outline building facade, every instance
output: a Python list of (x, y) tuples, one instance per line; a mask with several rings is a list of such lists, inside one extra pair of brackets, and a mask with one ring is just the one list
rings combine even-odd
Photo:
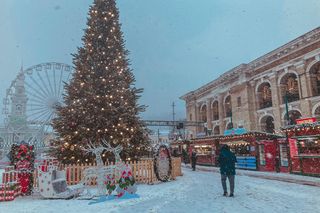
[[(4, 126), (0, 126), (0, 162), (8, 160), (6, 155), (10, 152), (12, 144), (18, 144), (22, 142), (25, 142), (31, 145), (34, 145), (36, 151), (42, 150), (45, 146), (44, 141), (44, 137), (48, 140), (52, 138), (52, 135), (44, 135), (44, 134), (40, 127), (36, 127), (28, 125), (26, 112), (28, 99), (25, 89), (25, 78), (22, 68), (13, 86), (13, 92), (11, 98), (11, 107), (10, 112), (4, 123)], [(3, 100), (6, 101), (6, 99)]]
[[(206, 127), (194, 127), (189, 129), (192, 133), (191, 137), (195, 137), (198, 134), (204, 134), (221, 135), (225, 130), (233, 128), (244, 128), (250, 131), (258, 130), (271, 133), (279, 129), (286, 124), (294, 124), (296, 119), (308, 117), (320, 117), (320, 27), (319, 27), (268, 53), (246, 64), (242, 64), (221, 75), (220, 77), (201, 87), (182, 96), (181, 99), (186, 102), (186, 117), (188, 121), (203, 121)], [(286, 102), (288, 103), (289, 119), (287, 119), (286, 112)]]

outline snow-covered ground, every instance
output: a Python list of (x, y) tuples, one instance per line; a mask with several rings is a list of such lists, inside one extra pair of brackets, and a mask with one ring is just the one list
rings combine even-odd
[[(237, 175), (254, 177), (266, 179), (277, 180), (285, 182), (296, 183), (302, 184), (304, 185), (319, 186), (320, 188), (320, 178), (316, 177), (306, 176), (294, 174), (284, 173), (266, 172), (258, 171), (242, 170), (238, 170), (236, 171)], [(219, 173), (220, 172), (218, 167), (214, 167), (202, 166), (197, 165), (197, 170), (211, 172)], [(182, 164), (182, 167), (189, 168), (192, 166), (188, 165)]]
[(88, 200), (42, 200), (37, 197), (23, 197), (11, 202), (0, 202), (0, 213), (36, 213), (38, 212), (45, 213), (49, 212), (60, 213), (104, 212), (132, 212), (136, 213), (145, 212), (182, 213), (195, 212), (199, 213), (224, 212), (282, 212), (320, 212), (320, 206), (319, 187), (269, 180), (241, 175), (236, 177), (235, 198), (223, 197), (220, 182), (220, 174), (213, 172), (198, 171), (194, 172), (187, 168), (183, 169), (184, 176), (180, 177), (175, 181), (153, 185), (138, 185), (138, 192), (140, 198), (125, 200), (116, 200), (90, 205)]

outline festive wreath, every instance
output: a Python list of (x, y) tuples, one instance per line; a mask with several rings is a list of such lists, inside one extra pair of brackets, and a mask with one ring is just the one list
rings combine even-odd
[(11, 163), (19, 173), (18, 176), (18, 180), (21, 186), (21, 191), (23, 195), (30, 195), (32, 192), (33, 186), (33, 182), (34, 160), (35, 160), (34, 147), (30, 146), (24, 142), (23, 141), (20, 145), (14, 144), (13, 144), (11, 148), (10, 155), (9, 153)]
[(135, 183), (135, 181), (132, 175), (131, 171), (123, 171), (123, 172), (119, 181), (118, 182), (120, 188), (124, 190), (125, 190), (129, 189), (127, 188), (134, 185)]
[(170, 152), (166, 145), (160, 145), (154, 155), (154, 168), (157, 179), (163, 182), (165, 182), (169, 180), (171, 176), (172, 166), (172, 162)]

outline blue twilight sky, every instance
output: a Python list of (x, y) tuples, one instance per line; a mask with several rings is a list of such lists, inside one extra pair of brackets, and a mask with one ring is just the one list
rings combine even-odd
[[(320, 22), (320, 0), (314, 0), (203, 0), (118, 0), (123, 31), (126, 41), (126, 46), (130, 52), (130, 57), (136, 78), (136, 85), (145, 89), (143, 96), (140, 102), (149, 106), (147, 110), (142, 117), (146, 119), (172, 119), (172, 101), (176, 102), (177, 118), (185, 118), (185, 112), (184, 103), (179, 100), (180, 96), (205, 84), (217, 77), (224, 72), (242, 63), (246, 63), (319, 26)], [(1, 0), (0, 11), (0, 74), (1, 78), (0, 91), (0, 98), (4, 96), (6, 89), (19, 71), (22, 59), (25, 68), (41, 63), (54, 61), (71, 64), (72, 58), (70, 54), (76, 52), (76, 47), (81, 45), (81, 38), (85, 27), (88, 8), (94, 0)]]

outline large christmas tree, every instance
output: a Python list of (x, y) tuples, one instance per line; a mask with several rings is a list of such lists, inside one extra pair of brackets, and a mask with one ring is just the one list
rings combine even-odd
[(78, 49), (78, 53), (74, 55), (74, 62), (75, 70), (71, 82), (65, 86), (66, 94), (64, 100), (66, 104), (58, 109), (58, 116), (53, 122), (54, 129), (58, 132), (60, 139), (52, 150), (52, 154), (64, 163), (88, 162), (93, 160), (95, 156), (85, 156), (82, 149), (90, 139), (95, 144), (101, 143), (101, 139), (105, 139), (111, 144), (116, 145), (121, 144), (124, 149), (123, 154), (127, 157), (133, 158), (147, 150), (147, 141), (145, 137), (145, 128), (143, 124), (139, 119), (139, 113), (144, 110), (144, 106), (139, 106), (137, 102), (142, 90), (134, 87), (135, 78), (129, 67), (128, 52), (125, 48), (123, 37), (120, 27), (119, 18), (119, 13), (114, 0), (95, 0), (89, 11), (89, 15), (87, 23), (88, 26), (83, 37), (83, 47)]

